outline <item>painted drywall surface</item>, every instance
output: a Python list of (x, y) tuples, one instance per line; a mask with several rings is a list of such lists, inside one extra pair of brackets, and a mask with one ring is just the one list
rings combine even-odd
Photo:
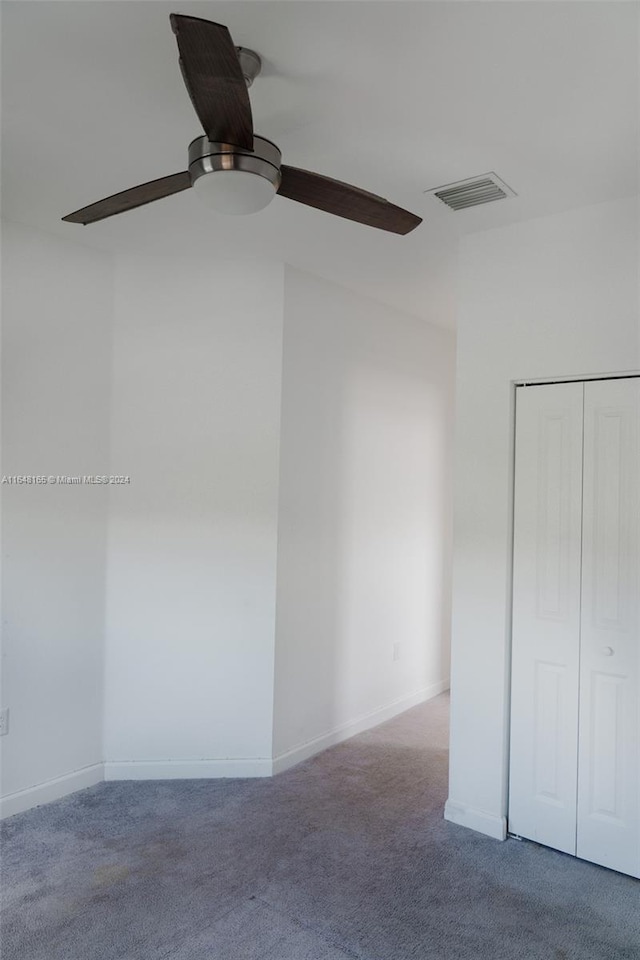
[[(2, 739), (2, 793), (12, 795), (76, 772), (91, 767), (102, 761), (104, 590), (108, 491), (102, 484), (5, 484), (1, 486), (3, 514), (3, 646), (2, 705), (10, 710), (10, 733)], [(2, 388), (3, 475), (68, 476), (108, 474), (108, 452), (113, 270), (110, 256), (13, 223), (3, 223), (3, 323)]]
[[(274, 750), (276, 757), (370, 715), (369, 726), (381, 708), (420, 692), (447, 688), (449, 668), (449, 618), (450, 466), (454, 352), (454, 337), (449, 333), (403, 315), (308, 274), (287, 267), (285, 274), (284, 344), (279, 519)], [(400, 660), (393, 661), (393, 643), (400, 644)]]
[(462, 244), (459, 264), (456, 428), (450, 797), (451, 815), (497, 836), (506, 811), (506, 774), (509, 655), (510, 560), (511, 380), (631, 370), (640, 366), (638, 343), (638, 206), (635, 201), (621, 200), (468, 237)]
[[(132, 477), (130, 484), (112, 490), (108, 554), (105, 755), (107, 776), (143, 776), (216, 775), (211, 764), (184, 766), (186, 761), (271, 757), (277, 515), (277, 491), (281, 377), (283, 266), (259, 261), (245, 263), (133, 257), (116, 261), (114, 372), (112, 414), (112, 471)], [(147, 762), (150, 766), (123, 768), (126, 762)], [(234, 771), (233, 763), (220, 770), (224, 776)], [(251, 772), (242, 763), (237, 774)]]

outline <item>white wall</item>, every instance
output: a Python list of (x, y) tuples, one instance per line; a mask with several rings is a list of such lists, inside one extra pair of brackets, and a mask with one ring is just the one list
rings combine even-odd
[[(105, 555), (108, 492), (104, 486), (2, 484), (3, 564), (2, 574), (3, 638), (2, 706), (10, 709), (10, 733), (1, 740), (3, 812), (10, 813), (101, 779)], [(12, 223), (4, 223), (2, 297), (3, 331), (2, 380), (3, 475), (93, 475), (108, 473), (108, 449), (113, 271), (109, 256)]]
[(268, 263), (131, 257), (117, 261), (116, 274), (114, 375), (112, 418), (112, 472), (131, 475), (131, 484), (111, 491), (107, 602), (106, 773), (108, 777), (244, 775), (270, 772), (272, 732), (278, 465), (282, 340), (283, 267)]
[(512, 447), (511, 380), (625, 371), (640, 367), (638, 203), (633, 200), (623, 200), (470, 236), (460, 246), (457, 355), (456, 455), (450, 788), (446, 817), (498, 837), (505, 834), (509, 664), (510, 490)]
[[(274, 748), (279, 768), (448, 687), (450, 588), (448, 568), (450, 532), (450, 463), (452, 423), (454, 338), (447, 332), (403, 315), (308, 274), (287, 267), (285, 275), (284, 350), (280, 483)], [(400, 660), (393, 661), (393, 643), (400, 643)]]
[[(9, 223), (4, 240), (4, 474), (110, 474), (130, 477), (130, 483), (113, 486), (44, 485), (4, 488), (4, 601), (6, 626), (2, 704), (11, 708), (11, 733), (2, 740), (5, 814), (101, 779), (129, 777), (240, 776), (270, 773), (275, 752), (284, 766), (448, 686), (450, 490), (453, 336), (311, 276), (266, 261), (214, 262), (125, 255), (113, 265), (107, 256)], [(393, 643), (400, 643), (400, 660), (392, 660)]]

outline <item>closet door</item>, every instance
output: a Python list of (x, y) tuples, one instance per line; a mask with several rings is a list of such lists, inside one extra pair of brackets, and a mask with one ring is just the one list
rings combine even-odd
[(517, 388), (516, 402), (516, 438), (513, 611), (509, 831), (569, 853), (576, 853), (576, 795), (578, 740), (578, 681), (579, 675), (583, 396), (583, 383), (568, 383)]
[(639, 554), (640, 492), (640, 379), (626, 379), (585, 383), (583, 551), (577, 856), (635, 876), (640, 876), (640, 700), (638, 691), (640, 648), (640, 577)]

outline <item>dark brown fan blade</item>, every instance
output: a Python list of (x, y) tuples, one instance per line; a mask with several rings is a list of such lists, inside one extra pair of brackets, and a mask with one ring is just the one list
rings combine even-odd
[(195, 110), (209, 139), (234, 145), (253, 151), (253, 125), (251, 109), (247, 87), (233, 42), (227, 28), (217, 23), (193, 17), (171, 14), (170, 19), (178, 44), (182, 74)]
[(62, 218), (66, 222), (89, 224), (143, 205), (184, 190), (191, 187), (191, 180), (188, 172), (181, 172), (169, 176), (145, 183), (108, 197), (74, 212)]
[(384, 230), (404, 235), (410, 232), (422, 222), (421, 218), (393, 204), (381, 197), (334, 179), (294, 167), (281, 165), (282, 181), (278, 191), (280, 195), (338, 216)]

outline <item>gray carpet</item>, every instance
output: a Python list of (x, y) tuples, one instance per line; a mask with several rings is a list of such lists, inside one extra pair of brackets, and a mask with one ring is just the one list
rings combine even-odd
[(640, 882), (523, 841), (496, 842), (442, 820), (447, 784), (447, 697), (442, 695), (271, 780), (128, 782), (103, 784), (8, 820), (3, 824), (3, 895), (2, 960), (376, 960), (640, 960)]

